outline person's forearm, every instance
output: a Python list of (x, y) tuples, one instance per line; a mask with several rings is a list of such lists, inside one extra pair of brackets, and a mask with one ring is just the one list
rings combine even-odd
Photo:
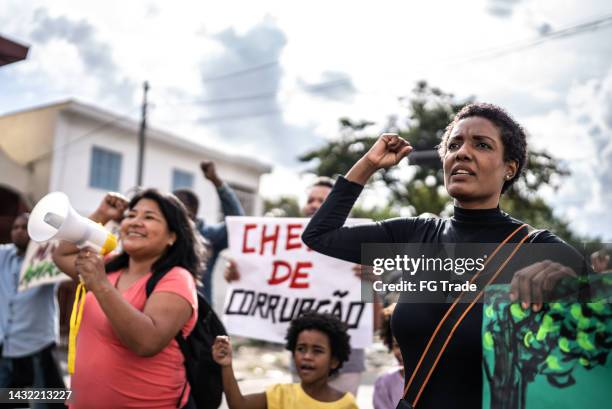
[(229, 409), (267, 409), (266, 393), (258, 393), (246, 395), (242, 395), (241, 391), (235, 378), (231, 364), (226, 366), (222, 366), (222, 375), (223, 387)]
[[(362, 185), (348, 181), (340, 177), (324, 202), (309, 222), (302, 234), (302, 241), (310, 248), (323, 254), (355, 263), (361, 263), (361, 245), (365, 242), (371, 242), (371, 239), (377, 238), (379, 234), (368, 229), (362, 233), (363, 226), (343, 227), (349, 214), (363, 187)], [(375, 231), (380, 228), (374, 227)]]
[(213, 184), (216, 188), (220, 188), (223, 184), (223, 181), (217, 176), (215, 176), (210, 179), (209, 179)]
[(222, 211), (224, 216), (243, 216), (245, 213), (240, 202), (232, 188), (226, 184), (217, 188), (218, 193), (221, 204)]
[(226, 396), (227, 402), (230, 409), (245, 409), (245, 401), (244, 397), (241, 392), (235, 377), (232, 365), (222, 366), (222, 379), (224, 392)]
[(76, 269), (74, 263), (76, 255), (79, 251), (78, 247), (72, 243), (66, 241), (60, 240), (58, 246), (53, 250), (52, 257), (53, 261), (60, 271), (61, 271), (75, 280), (78, 278)]
[(164, 346), (161, 342), (155, 342), (160, 338), (156, 333), (156, 328), (152, 319), (142, 312), (137, 309), (126, 300), (122, 296), (119, 291), (108, 282), (101, 285), (92, 290), (99, 304), (110, 323), (114, 331), (124, 346), (140, 356), (152, 356), (159, 352)]
[(357, 183), (361, 185), (365, 185), (371, 177), (377, 170), (367, 159), (361, 158), (356, 162), (345, 176), (347, 180)]
[(109, 217), (97, 211), (96, 211), (87, 217), (97, 223), (104, 225), (110, 221)]

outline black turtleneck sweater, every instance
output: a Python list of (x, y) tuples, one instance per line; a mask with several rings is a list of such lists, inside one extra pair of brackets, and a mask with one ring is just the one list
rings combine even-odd
[[(472, 210), (455, 207), (454, 216), (448, 219), (398, 218), (370, 224), (347, 227), (343, 225), (363, 187), (340, 177), (322, 206), (310, 221), (302, 236), (304, 243), (314, 250), (327, 255), (355, 263), (361, 263), (361, 244), (366, 243), (499, 243), (523, 223), (513, 218), (496, 208)], [(458, 328), (418, 402), (418, 409), (480, 408), (482, 404), (482, 304), (477, 303)], [(392, 318), (392, 331), (400, 346), (404, 362), (405, 373), (410, 375), (436, 326), (449, 305), (442, 303), (408, 303), (398, 302)], [(571, 253), (573, 257), (580, 257), (576, 251), (550, 232), (540, 231), (528, 239), (529, 243), (554, 243), (567, 247), (567, 253)], [(510, 242), (518, 242), (525, 234), (518, 234)], [(510, 282), (508, 276), (503, 281)]]

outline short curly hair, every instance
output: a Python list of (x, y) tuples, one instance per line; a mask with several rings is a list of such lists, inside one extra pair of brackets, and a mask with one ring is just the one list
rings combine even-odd
[(515, 160), (518, 165), (517, 171), (512, 179), (505, 181), (502, 189), (502, 193), (506, 192), (515, 182), (519, 177), (527, 161), (527, 140), (526, 133), (523, 127), (518, 123), (502, 108), (496, 105), (488, 103), (472, 103), (463, 107), (455, 116), (452, 121), (446, 128), (442, 140), (437, 150), (442, 160), (447, 152), (447, 147), (448, 139), (453, 128), (460, 120), (471, 117), (479, 117), (487, 119), (497, 127), (500, 133), (504, 149), (504, 161)]
[(347, 331), (348, 329), (347, 325), (341, 321), (334, 315), (312, 311), (309, 311), (292, 320), (289, 326), (286, 337), (286, 349), (294, 353), (296, 348), (298, 336), (303, 330), (317, 330), (327, 335), (330, 343), (331, 352), (331, 356), (337, 359), (339, 363), (338, 367), (330, 370), (329, 375), (334, 375), (348, 359), (351, 351), (350, 342), (350, 336)]

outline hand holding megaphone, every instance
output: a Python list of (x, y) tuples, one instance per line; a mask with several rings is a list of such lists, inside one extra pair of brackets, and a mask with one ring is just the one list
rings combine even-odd
[(80, 249), (76, 256), (75, 265), (76, 272), (81, 282), (85, 285), (88, 290), (92, 290), (95, 294), (98, 287), (99, 288), (101, 284), (105, 284), (109, 285), (106, 275), (105, 267), (103, 258), (97, 253), (88, 247)]
[(80, 281), (76, 289), (75, 300), (70, 318), (70, 330), (68, 344), (68, 373), (73, 374), (75, 369), (76, 349), (76, 340), (84, 309), (86, 294), (86, 287), (95, 292), (97, 283), (109, 283), (105, 276), (105, 269), (101, 255), (111, 252), (117, 246), (117, 238), (100, 224), (95, 222), (105, 223), (112, 219), (118, 220), (127, 206), (128, 201), (119, 194), (107, 194), (98, 208), (92, 216), (93, 220), (84, 217), (78, 214), (70, 204), (68, 197), (63, 192), (54, 192), (47, 195), (37, 203), (30, 216), (28, 223), (28, 233), (34, 241), (41, 242), (52, 240), (63, 240), (72, 243), (81, 249), (77, 252), (74, 248), (66, 251), (65, 243), (61, 243), (54, 252), (53, 258), (58, 267), (67, 274), (75, 279), (80, 276)]
[(100, 224), (95, 222), (105, 223), (112, 219), (116, 221), (120, 218), (127, 206), (127, 199), (117, 193), (108, 193), (93, 215), (96, 221), (81, 216), (71, 206), (68, 198), (63, 192), (52, 192), (39, 201), (31, 213), (28, 223), (28, 234), (35, 242), (45, 242), (51, 240), (63, 240), (73, 243), (80, 248), (89, 247), (103, 255), (113, 250), (117, 244), (117, 238)]

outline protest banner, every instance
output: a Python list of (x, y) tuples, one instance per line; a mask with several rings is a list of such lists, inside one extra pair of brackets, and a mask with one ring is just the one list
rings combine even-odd
[[(18, 291), (23, 291), (36, 286), (53, 283), (57, 283), (71, 280), (70, 277), (60, 271), (53, 262), (52, 258), (52, 254), (59, 243), (57, 240), (51, 240), (46, 242), (40, 243), (30, 240), (24, 258), (21, 270), (19, 274), (19, 284)], [(119, 228), (119, 224), (114, 221), (109, 221), (104, 227), (114, 234), (118, 234)], [(116, 252), (120, 251), (119, 247)]]
[[(309, 249), (301, 240), (301, 234), (310, 219), (298, 218), (226, 217), (230, 251), (241, 274), (240, 280), (230, 283), (226, 294), (223, 319), (230, 334), (283, 344), (289, 322), (303, 312), (310, 310), (330, 313), (337, 316), (348, 325), (352, 348), (364, 348), (371, 344), (373, 335), (372, 318), (372, 305), (361, 301), (361, 284), (353, 269), (354, 264), (323, 255)], [(359, 223), (365, 220), (351, 220), (349, 224)]]
[(63, 274), (55, 265), (52, 260), (52, 253), (59, 243), (56, 241), (51, 241), (43, 243), (37, 243), (31, 240), (27, 247), (19, 277), (20, 277), (18, 290), (21, 291), (41, 285), (65, 281), (70, 279), (67, 275)]

